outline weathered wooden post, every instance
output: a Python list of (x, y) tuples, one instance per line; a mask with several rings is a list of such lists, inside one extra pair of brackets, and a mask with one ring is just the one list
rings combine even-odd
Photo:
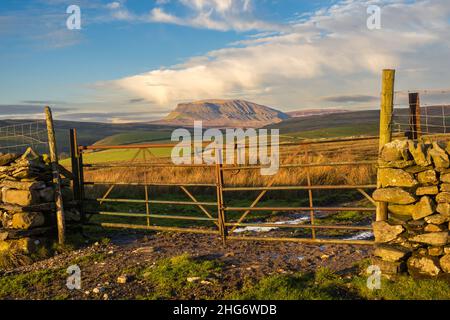
[(421, 121), (420, 100), (419, 93), (409, 93), (409, 97), (410, 117), (410, 128), (411, 134), (410, 138), (414, 140), (416, 140), (420, 138), (422, 134), (421, 129)]
[[(381, 148), (387, 143), (391, 141), (392, 137), (392, 132), (391, 128), (394, 99), (394, 96), (395, 70), (389, 69), (384, 69), (382, 75), (382, 83), (381, 102), (380, 117), (379, 140), (379, 151), (381, 151)], [(376, 221), (384, 221), (388, 219), (388, 210), (387, 203), (383, 202), (378, 202), (376, 210)], [(378, 174), (377, 181), (377, 188), (381, 187), (380, 179)]]
[(222, 166), (222, 149), (217, 148), (215, 149), (216, 155), (215, 175), (216, 177), (216, 188), (217, 202), (218, 222), (219, 230), (224, 246), (226, 245), (227, 231), (226, 224), (225, 226), (226, 220), (224, 208), (223, 191), (224, 180)]
[(63, 203), (62, 193), (61, 186), (61, 181), (59, 173), (58, 162), (58, 158), (56, 144), (55, 134), (51, 109), (47, 106), (45, 109), (47, 130), (48, 136), (48, 142), (52, 169), (53, 179), (53, 183), (55, 187), (55, 200), (57, 221), (58, 235), (58, 240), (59, 244), (65, 244), (65, 221)]
[(83, 209), (83, 184), (82, 173), (83, 175), (81, 155), (78, 144), (77, 132), (76, 129), (70, 129), (70, 145), (71, 161), (73, 180), (73, 188), (74, 198), (76, 201), (81, 216), (81, 220), (82, 224), (85, 220), (85, 217)]

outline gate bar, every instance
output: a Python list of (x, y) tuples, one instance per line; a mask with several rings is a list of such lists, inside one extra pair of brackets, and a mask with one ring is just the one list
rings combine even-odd
[[(147, 183), (148, 186), (169, 186), (190, 187), (214, 187), (217, 185), (213, 184), (191, 184), (185, 183), (181, 184), (173, 183)], [(127, 183), (117, 182), (102, 182), (88, 181), (83, 183), (86, 185), (114, 185), (119, 186), (123, 185), (140, 186), (145, 186), (145, 183), (135, 183), (131, 182)]]
[(356, 226), (334, 225), (316, 225), (294, 224), (285, 224), (263, 223), (233, 223), (229, 222), (231, 223), (226, 223), (227, 226), (238, 226), (261, 227), (265, 227), (288, 228), (298, 228), (321, 229), (333, 229), (348, 230), (352, 230), (373, 231), (372, 227), (368, 226)]
[(359, 189), (357, 188), (364, 189), (374, 189), (378, 186), (374, 185), (324, 185), (320, 186), (316, 185), (314, 186), (282, 186), (260, 187), (226, 187), (222, 189), (225, 191), (244, 191), (267, 190), (318, 190), (339, 189)]
[(351, 240), (329, 239), (320, 239), (302, 238), (270, 237), (261, 237), (239, 236), (231, 236), (231, 235), (227, 238), (231, 240), (252, 241), (283, 241), (287, 242), (306, 243), (334, 244), (362, 245), (368, 245), (372, 246), (376, 243), (374, 241), (366, 240)]
[(177, 219), (184, 220), (205, 221), (216, 221), (216, 219), (212, 218), (203, 217), (187, 216), (171, 215), (149, 214), (138, 213), (122, 212), (111, 212), (101, 211), (99, 212), (89, 212), (90, 214), (94, 214), (110, 216), (129, 217), (147, 217), (161, 219)]
[(188, 233), (205, 234), (220, 235), (219, 231), (198, 229), (187, 228), (171, 227), (156, 226), (138, 225), (131, 224), (111, 223), (100, 223), (99, 225), (103, 227), (114, 228), (138, 229), (161, 231), (179, 232)]
[(298, 211), (307, 211), (311, 210), (318, 211), (355, 211), (368, 212), (372, 212), (376, 210), (376, 208), (352, 207), (225, 207), (224, 210), (229, 211), (248, 211), (246, 210), (255, 211), (291, 211), (289, 210)]
[[(293, 164), (281, 164), (280, 163), (279, 168), (285, 168), (306, 167), (329, 167), (338, 166), (361, 165), (373, 165), (379, 163), (375, 160), (369, 160), (367, 161), (344, 162), (327, 163), (323, 163)], [(268, 166), (254, 165), (252, 166), (237, 166), (233, 167), (229, 166), (225, 166), (222, 170), (248, 170), (265, 168)]]
[(101, 198), (97, 199), (85, 199), (90, 201), (105, 202), (113, 202), (134, 203), (143, 203), (164, 204), (185, 205), (192, 205), (196, 206), (200, 205), (211, 206), (216, 206), (217, 204), (218, 203), (210, 202), (199, 202), (177, 201), (172, 201), (154, 200), (150, 200), (128, 199), (106, 199)]

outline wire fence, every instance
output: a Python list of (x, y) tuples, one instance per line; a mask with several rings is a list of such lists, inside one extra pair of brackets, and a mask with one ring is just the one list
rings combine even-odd
[(13, 124), (1, 127), (0, 128), (0, 153), (15, 153), (19, 154), (24, 152), (27, 148), (31, 147), (35, 151), (42, 154), (44, 153), (48, 153), (48, 141), (46, 124), (44, 120), (37, 120), (30, 122)]
[(442, 134), (450, 134), (450, 89), (440, 89), (438, 90), (422, 90), (396, 91), (394, 95), (394, 107), (392, 119), (392, 130), (396, 133), (402, 133), (411, 138), (416, 139), (420, 136)]

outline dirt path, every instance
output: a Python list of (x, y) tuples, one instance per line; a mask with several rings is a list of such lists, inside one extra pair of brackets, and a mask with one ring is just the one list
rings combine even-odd
[[(322, 266), (340, 272), (351, 269), (356, 263), (369, 256), (372, 249), (367, 246), (335, 245), (315, 245), (292, 243), (275, 243), (230, 241), (225, 248), (218, 238), (206, 235), (157, 233), (144, 236), (140, 235), (113, 238), (110, 244), (93, 244), (82, 249), (58, 255), (49, 259), (37, 262), (32, 265), (16, 269), (4, 275), (20, 274), (49, 269), (59, 270), (61, 276), (51, 282), (39, 286), (39, 291), (31, 288), (26, 296), (33, 299), (51, 299), (55, 298), (74, 299), (133, 299), (139, 296), (144, 296), (153, 290), (149, 284), (138, 279), (132, 279), (124, 284), (117, 283), (117, 278), (133, 268), (149, 266), (161, 259), (186, 253), (200, 260), (216, 259), (224, 264), (216, 286), (206, 285), (200, 291), (196, 290), (182, 298), (194, 299), (200, 294), (219, 299), (225, 294), (241, 287), (245, 279), (259, 279), (268, 275), (295, 272), (311, 272)], [(67, 290), (65, 283), (65, 269), (75, 263), (81, 267), (82, 290)]]

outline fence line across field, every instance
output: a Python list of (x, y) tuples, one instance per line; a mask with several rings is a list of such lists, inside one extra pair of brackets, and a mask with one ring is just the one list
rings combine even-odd
[(0, 153), (6, 153), (10, 152), (19, 153), (24, 152), (29, 147), (40, 153), (47, 152), (48, 148), (47, 130), (45, 120), (37, 120), (32, 122), (12, 124), (10, 125), (0, 127)]
[[(392, 131), (398, 133), (405, 133), (408, 138), (415, 140), (419, 139), (423, 136), (428, 136), (434, 134), (446, 134), (450, 132), (450, 125), (446, 119), (450, 116), (450, 112), (446, 109), (450, 108), (450, 89), (423, 89), (425, 90), (405, 91), (395, 91), (393, 101), (393, 106), (391, 124)], [(434, 101), (438, 100), (441, 102), (428, 102), (424, 103), (423, 100), (433, 99)]]

